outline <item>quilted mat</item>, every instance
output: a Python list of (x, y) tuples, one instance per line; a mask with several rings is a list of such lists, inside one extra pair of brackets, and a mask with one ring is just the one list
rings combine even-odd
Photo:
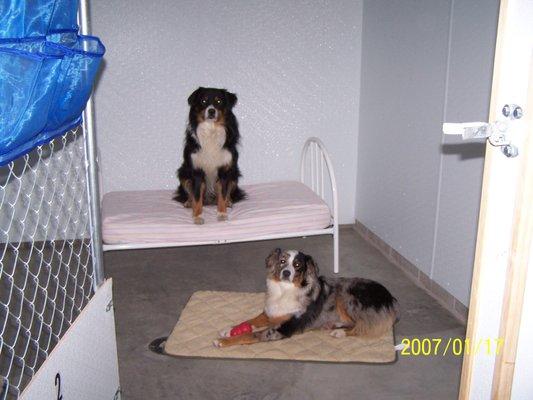
[(299, 360), (300, 361), (385, 363), (395, 361), (396, 355), (394, 347), (392, 330), (379, 339), (363, 339), (355, 337), (335, 338), (331, 337), (328, 331), (322, 330), (309, 331), (283, 340), (222, 348), (215, 348), (212, 343), (217, 337), (220, 330), (242, 322), (255, 316), (262, 311), (264, 304), (264, 293), (246, 293), (211, 291), (197, 291), (191, 296), (170, 336), (165, 343), (164, 352), (170, 355), (192, 357), (255, 359)]

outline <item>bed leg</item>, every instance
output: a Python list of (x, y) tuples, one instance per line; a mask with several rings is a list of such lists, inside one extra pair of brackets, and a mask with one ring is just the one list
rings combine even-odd
[(333, 237), (333, 243), (334, 263), (334, 272), (335, 274), (339, 273), (339, 237), (338, 226), (336, 226), (334, 230)]

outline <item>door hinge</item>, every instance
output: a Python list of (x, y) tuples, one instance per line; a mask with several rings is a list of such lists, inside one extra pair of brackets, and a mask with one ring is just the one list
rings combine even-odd
[(520, 119), (523, 115), (523, 111), (520, 106), (513, 104), (506, 104), (502, 109), (502, 113), (505, 119), (491, 123), (483, 122), (455, 123), (443, 123), (443, 133), (450, 135), (461, 135), (463, 140), (478, 139), (487, 139), (491, 145), (500, 147), (503, 153), (508, 157), (516, 157), (518, 154), (518, 148), (512, 142), (512, 131), (513, 121)]

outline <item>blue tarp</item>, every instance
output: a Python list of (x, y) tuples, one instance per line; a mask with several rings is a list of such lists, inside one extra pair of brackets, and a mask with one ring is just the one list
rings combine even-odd
[(97, 37), (78, 35), (76, 21), (78, 1), (69, 0), (0, 0), (0, 165), (4, 165), (34, 148), (71, 129), (80, 123), (81, 114), (89, 97), (105, 48)]

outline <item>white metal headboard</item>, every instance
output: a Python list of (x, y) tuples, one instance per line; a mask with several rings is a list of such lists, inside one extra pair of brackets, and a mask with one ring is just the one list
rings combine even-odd
[[(337, 221), (338, 217), (338, 197), (336, 180), (331, 159), (324, 145), (321, 140), (315, 137), (310, 137), (305, 143), (301, 153), (300, 170), (300, 181), (308, 186), (325, 201), (325, 180), (324, 171), (328, 173), (332, 198), (332, 219)], [(306, 180), (306, 171), (309, 175)], [(308, 171), (305, 166), (309, 167)]]
[(315, 137), (310, 137), (305, 143), (301, 153), (300, 170), (300, 180), (309, 187), (326, 202), (325, 179), (325, 171), (329, 178), (331, 193), (331, 203), (330, 208), (331, 212), (332, 226), (334, 237), (334, 256), (335, 260), (334, 271), (336, 274), (339, 270), (339, 261), (338, 224), (338, 198), (337, 185), (332, 162), (330, 156), (321, 140)]

